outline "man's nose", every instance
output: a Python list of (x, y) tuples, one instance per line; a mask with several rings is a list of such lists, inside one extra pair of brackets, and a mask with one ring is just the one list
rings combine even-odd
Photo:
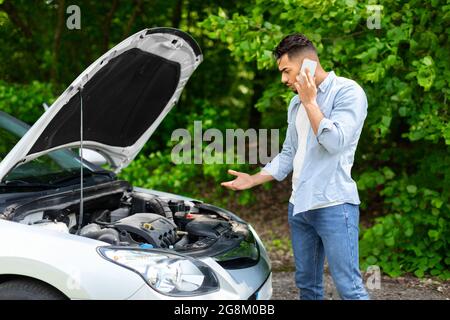
[(284, 75), (282, 75), (281, 80), (281, 81), (283, 84), (287, 84), (288, 80), (288, 78)]

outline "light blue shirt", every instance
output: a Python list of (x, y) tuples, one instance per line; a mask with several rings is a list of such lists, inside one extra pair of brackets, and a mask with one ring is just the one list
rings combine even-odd
[[(310, 127), (308, 133), (306, 151), (302, 170), (296, 186), (296, 190), (294, 198), (294, 214), (305, 211), (334, 202), (345, 202), (360, 205), (356, 183), (351, 176), (351, 170), (357, 145), (367, 113), (367, 99), (364, 91), (355, 81), (342, 77), (337, 77), (332, 70), (318, 87), (316, 100), (324, 116), (319, 125), (317, 136)], [(286, 136), (281, 152), (262, 169), (273, 176), (276, 180), (281, 181), (293, 170), (293, 163), (298, 145), (298, 138), (295, 123), (296, 116), (301, 102), (297, 94), (292, 98), (289, 106), (287, 119), (288, 125)]]

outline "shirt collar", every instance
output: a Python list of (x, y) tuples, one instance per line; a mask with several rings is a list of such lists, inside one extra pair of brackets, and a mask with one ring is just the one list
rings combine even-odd
[(318, 87), (318, 88), (321, 92), (325, 92), (328, 87), (332, 81), (336, 78), (334, 71), (330, 71), (327, 76)]

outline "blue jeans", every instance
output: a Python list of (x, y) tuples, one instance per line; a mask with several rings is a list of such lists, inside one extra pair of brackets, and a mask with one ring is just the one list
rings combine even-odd
[(323, 299), (324, 294), (323, 285), (323, 271), (325, 255), (327, 258), (330, 272), (339, 294), (342, 299), (370, 299), (364, 287), (359, 268), (358, 242), (359, 206), (347, 203), (339, 205), (306, 211), (293, 215), (293, 204), (289, 203), (288, 218), (296, 267), (296, 284), (300, 291), (300, 300), (312, 300)]

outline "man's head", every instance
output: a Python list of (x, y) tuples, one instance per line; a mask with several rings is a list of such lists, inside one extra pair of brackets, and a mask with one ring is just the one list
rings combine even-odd
[(282, 83), (288, 86), (292, 90), (296, 92), (294, 84), (297, 80), (296, 77), (299, 73), (302, 64), (304, 59), (307, 58), (318, 62), (318, 69), (320, 65), (316, 50), (311, 41), (302, 34), (296, 33), (287, 36), (281, 40), (277, 47), (273, 50), (273, 54), (277, 61), (278, 67), (281, 74), (281, 79)]

